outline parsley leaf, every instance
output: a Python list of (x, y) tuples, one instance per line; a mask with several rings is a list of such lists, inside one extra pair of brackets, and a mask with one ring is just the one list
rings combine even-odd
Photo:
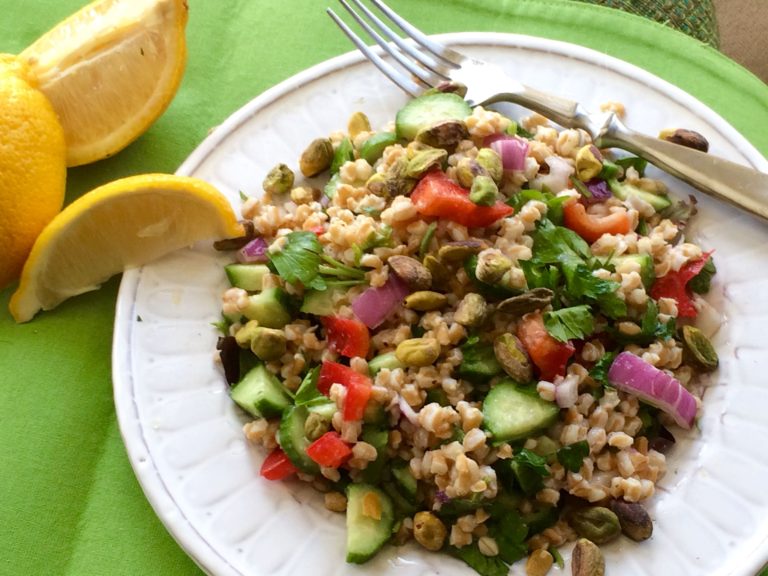
[(594, 329), (593, 315), (588, 305), (581, 305), (544, 313), (544, 324), (547, 331), (552, 337), (561, 342), (565, 342), (571, 339), (583, 339), (591, 334)]
[(499, 557), (505, 562), (511, 564), (526, 556), (528, 551), (525, 541), (529, 531), (528, 527), (517, 512), (508, 512), (499, 519), (497, 523), (494, 523), (489, 526), (489, 532), (495, 539), (499, 548)]
[(511, 197), (507, 203), (515, 208), (515, 212), (519, 212), (522, 207), (528, 202), (532, 200), (541, 201), (547, 205), (547, 218), (557, 224), (562, 223), (563, 217), (563, 206), (570, 198), (565, 196), (559, 197), (549, 192), (545, 192), (533, 189), (523, 189)]
[(557, 460), (568, 470), (575, 473), (579, 471), (585, 457), (589, 455), (590, 448), (587, 440), (583, 440), (566, 446), (564, 446), (557, 450)]
[(275, 267), (278, 273), (285, 281), (293, 283), (298, 282), (309, 288), (321, 290), (325, 288), (325, 282), (318, 274), (321, 258), (322, 247), (315, 233), (306, 231), (296, 231), (286, 235), (286, 243), (280, 251), (268, 253), (270, 260)]
[(522, 491), (527, 495), (531, 495), (538, 491), (543, 485), (543, 479), (550, 475), (545, 458), (525, 448), (516, 453), (513, 457), (510, 464), (516, 480)]
[(698, 274), (688, 281), (687, 286), (689, 288), (694, 292), (700, 294), (705, 294), (710, 291), (712, 277), (716, 274), (716, 268), (711, 256), (707, 260), (704, 266)]
[(458, 548), (452, 546), (448, 548), (450, 554), (463, 561), (473, 569), (481, 576), (508, 576), (509, 570), (509, 566), (498, 556), (491, 557), (483, 555), (476, 544), (471, 545)]
[(319, 378), (320, 366), (316, 366), (307, 373), (295, 394), (295, 403), (297, 406), (306, 405), (310, 406), (324, 403), (328, 401), (328, 398), (318, 391), (317, 385)]
[(607, 375), (611, 365), (618, 354), (617, 352), (608, 352), (600, 358), (589, 372), (590, 377), (598, 383), (605, 386), (609, 386), (610, 384), (607, 379)]
[(460, 377), (472, 380), (478, 379), (483, 380), (488, 380), (494, 376), (501, 374), (503, 370), (496, 357), (492, 344), (485, 342), (481, 342), (479, 337), (473, 335), (460, 347), (463, 359), (458, 369), (458, 374)]

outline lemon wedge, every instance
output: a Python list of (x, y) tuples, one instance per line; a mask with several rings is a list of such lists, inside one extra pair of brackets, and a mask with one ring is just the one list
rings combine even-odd
[(179, 86), (186, 63), (185, 29), (188, 16), (188, 7), (185, 0), (97, 0), (66, 19), (36, 41), (19, 55), (36, 77), (36, 85), (50, 100), (64, 129), (67, 149), (67, 164), (74, 167), (113, 155), (142, 134), (169, 105)]
[(195, 178), (158, 174), (147, 174), (120, 179), (88, 192), (68, 206), (54, 218), (38, 237), (24, 266), (18, 289), (12, 296), (9, 307), (16, 322), (27, 322), (39, 311), (51, 309), (70, 297), (96, 289), (111, 276), (128, 268), (139, 266), (168, 253), (201, 240), (240, 236), (244, 232), (228, 200), (213, 186)]

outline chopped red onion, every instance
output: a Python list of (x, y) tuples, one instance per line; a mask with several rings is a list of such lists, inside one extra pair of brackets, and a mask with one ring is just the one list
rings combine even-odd
[(409, 422), (415, 425), (419, 425), (418, 415), (402, 396), (398, 396), (398, 405), (401, 411), (401, 415), (405, 417)]
[(594, 179), (584, 183), (591, 194), (591, 197), (584, 199), (588, 203), (595, 203), (604, 201), (608, 199), (613, 195), (605, 180)]
[(442, 490), (438, 490), (435, 494), (435, 499), (442, 504), (444, 504), (450, 501), (451, 499), (446, 493), (446, 492)]
[(352, 308), (356, 316), (369, 328), (374, 329), (384, 322), (391, 313), (401, 304), (403, 300), (410, 292), (408, 287), (395, 273), (390, 273), (387, 282), (380, 287), (371, 287), (366, 290), (352, 302)]
[(538, 174), (531, 183), (531, 188), (541, 190), (545, 187), (551, 192), (556, 194), (567, 188), (569, 183), (569, 179), (575, 170), (569, 163), (562, 158), (553, 155), (544, 159), (550, 169), (548, 174)]
[(608, 379), (610, 383), (619, 389), (632, 394), (644, 401), (659, 408), (673, 417), (678, 425), (686, 429), (690, 429), (696, 416), (697, 410), (697, 405), (695, 397), (683, 387), (681, 383), (671, 376), (648, 363), (641, 358), (629, 352), (622, 352), (615, 359), (608, 372)]
[(525, 160), (527, 156), (529, 147), (527, 141), (515, 136), (506, 136), (498, 135), (499, 137), (491, 141), (488, 145), (500, 156), (504, 170), (524, 170), (525, 166)]
[(267, 252), (268, 246), (265, 240), (261, 237), (257, 237), (250, 241), (242, 248), (238, 251), (236, 257), (239, 262), (244, 263), (264, 263), (268, 261), (268, 257)]
[(570, 408), (576, 404), (578, 397), (578, 376), (574, 375), (568, 375), (563, 381), (556, 385), (555, 392), (555, 400), (559, 408)]

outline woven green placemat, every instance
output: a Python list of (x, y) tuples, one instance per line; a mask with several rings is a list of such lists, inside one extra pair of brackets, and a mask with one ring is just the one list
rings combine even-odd
[(719, 47), (719, 38), (714, 6), (712, 0), (580, 0), (580, 1), (623, 10), (632, 13), (647, 17), (681, 31), (699, 40), (715, 47)]

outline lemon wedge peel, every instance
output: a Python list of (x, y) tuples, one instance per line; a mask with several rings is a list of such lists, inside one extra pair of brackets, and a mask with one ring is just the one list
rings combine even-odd
[(63, 126), (67, 145), (67, 166), (76, 166), (96, 161), (117, 153), (141, 135), (169, 106), (182, 80), (187, 58), (185, 31), (188, 18), (188, 7), (185, 0), (97, 0), (67, 18), (37, 40), (18, 56), (28, 65), (36, 80), (36, 86), (49, 98)]
[(9, 309), (16, 322), (26, 322), (41, 310), (50, 310), (68, 298), (97, 288), (112, 276), (128, 268), (140, 266), (171, 252), (203, 240), (240, 236), (244, 232), (229, 201), (215, 187), (197, 178), (161, 174), (144, 174), (114, 181), (85, 194), (60, 212), (43, 231), (35, 243), (24, 267), (18, 289), (11, 297)]

